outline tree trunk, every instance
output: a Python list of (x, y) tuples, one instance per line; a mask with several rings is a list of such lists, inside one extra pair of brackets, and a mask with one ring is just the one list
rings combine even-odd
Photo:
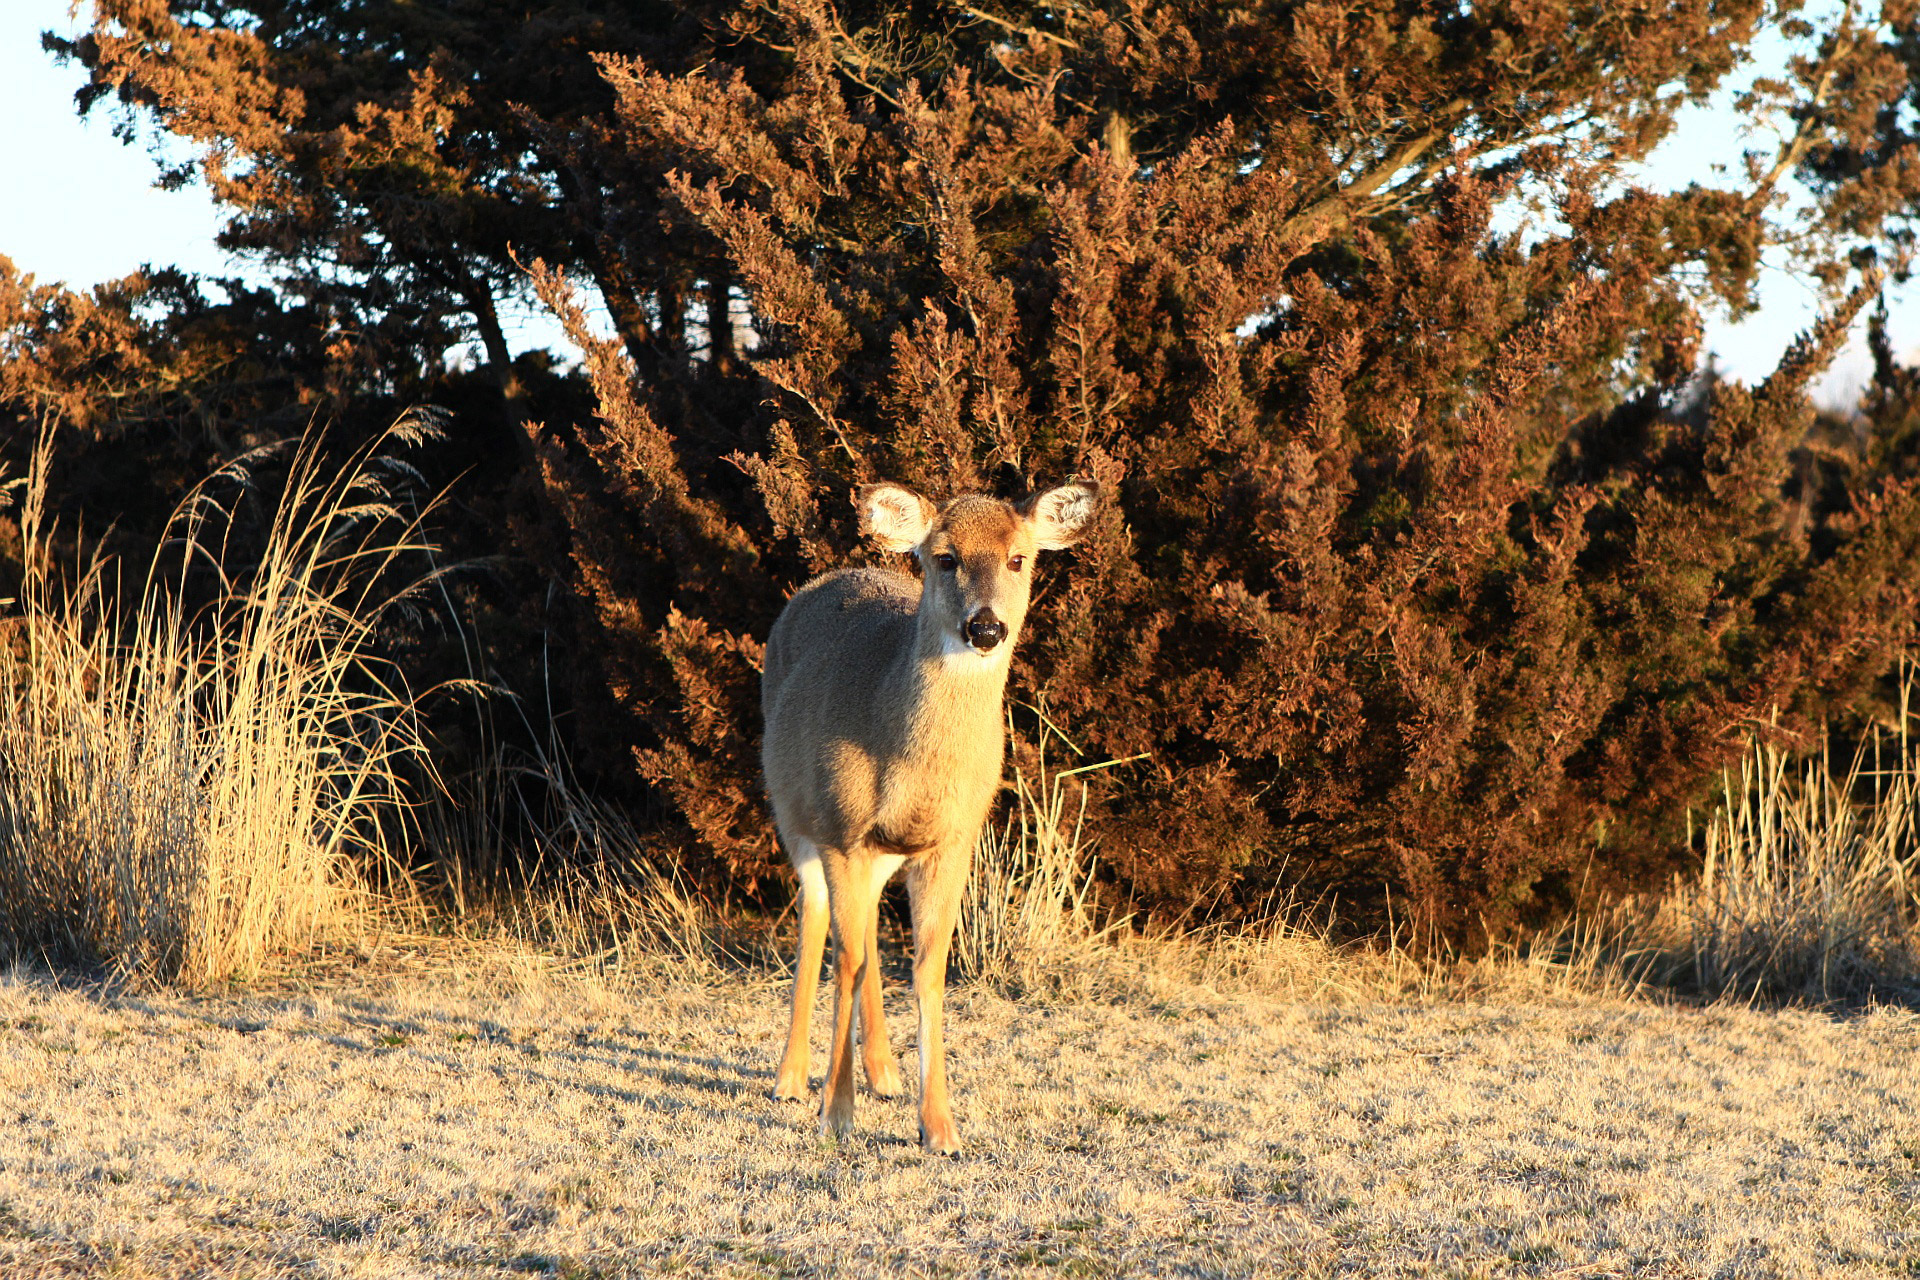
[(490, 284), (483, 279), (465, 274), (459, 278), (459, 287), (472, 312), (487, 361), (501, 394), (502, 406), (509, 432), (522, 456), (522, 462), (530, 465), (534, 460), (532, 442), (526, 431), (529, 411), (524, 387), (513, 365), (512, 355), (500, 324)]
[(710, 268), (706, 285), (706, 312), (711, 370), (715, 376), (726, 376), (732, 372), (735, 362), (735, 347), (730, 302), (732, 279), (730, 271), (717, 267)]

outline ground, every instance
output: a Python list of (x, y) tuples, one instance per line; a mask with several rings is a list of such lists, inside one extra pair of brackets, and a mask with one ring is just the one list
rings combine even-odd
[[(119, 992), (33, 969), (0, 980), (0, 1273), (9, 1276), (985, 1275), (1920, 1276), (1920, 1015), (1888, 1009), (1843, 1015), (1619, 1001), (1310, 1003), (1206, 996), (1036, 1004), (961, 988), (948, 1006), (956, 1113), (970, 1149), (955, 1160), (920, 1153), (912, 1101), (861, 1097), (856, 1137), (841, 1144), (819, 1138), (810, 1108), (768, 1096), (784, 1020), (784, 987), (764, 976), (647, 985), (488, 964), (203, 999)], [(911, 1009), (892, 991), (893, 1037), (912, 1078)]]

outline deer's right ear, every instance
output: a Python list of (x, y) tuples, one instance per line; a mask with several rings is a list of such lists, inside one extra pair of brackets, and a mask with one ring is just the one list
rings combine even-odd
[(925, 539), (931, 529), (936, 512), (932, 504), (913, 491), (897, 485), (881, 483), (862, 486), (856, 491), (854, 502), (859, 518), (859, 531), (886, 550), (900, 552), (911, 551)]

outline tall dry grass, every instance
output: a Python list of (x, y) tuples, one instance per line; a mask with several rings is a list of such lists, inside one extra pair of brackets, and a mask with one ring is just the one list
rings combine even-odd
[(1915, 677), (1909, 669), (1902, 681), (1898, 721), (1891, 731), (1872, 725), (1844, 767), (1838, 766), (1824, 737), (1819, 751), (1797, 761), (1775, 745), (1756, 740), (1737, 774), (1724, 774), (1721, 802), (1705, 822), (1703, 862), (1697, 872), (1677, 878), (1644, 927), (1650, 945), (1665, 953), (1667, 976), (1715, 997), (1852, 1001), (1920, 997), (1920, 738), (1913, 735)]
[(957, 975), (1014, 998), (1082, 999), (1094, 994), (1139, 996), (1170, 1007), (1224, 993), (1343, 1003), (1497, 997), (1628, 998), (1646, 989), (1653, 958), (1633, 934), (1638, 917), (1619, 909), (1575, 917), (1545, 932), (1468, 959), (1406, 928), (1343, 942), (1337, 903), (1303, 901), (1291, 893), (1276, 893), (1249, 919), (1198, 925), (1184, 919), (1142, 929), (1131, 915), (1102, 902), (1097, 886), (1097, 861), (1085, 819), (1092, 776), (1127, 760), (1050, 768), (1062, 749), (1079, 752), (1041, 713), (1041, 736), (1032, 775), (1017, 766), (1012, 773), (1013, 802), (1004, 821), (983, 831), (956, 931), (953, 956)]
[[(1658, 899), (1599, 904), (1542, 931), (1463, 956), (1407, 927), (1341, 942), (1337, 905), (1279, 897), (1253, 922), (1144, 929), (1099, 893), (1096, 855), (1086, 822), (1091, 776), (1122, 761), (1054, 767), (1070, 743), (1044, 723), (1032, 769), (1014, 768), (1008, 815), (983, 832), (954, 938), (954, 976), (1018, 999), (1132, 995), (1168, 1004), (1225, 992), (1342, 1003), (1505, 999), (1628, 1000), (1673, 986), (1718, 996), (1831, 1000), (1912, 994), (1920, 987), (1915, 821), (1920, 807), (1920, 743), (1905, 732), (1868, 738), (1848, 770), (1837, 771), (1828, 753), (1796, 763), (1777, 749), (1758, 746), (1708, 822), (1705, 864)], [(456, 802), (443, 804), (428, 843), (441, 849), (456, 916), (481, 933), (492, 929), (605, 974), (671, 973), (700, 981), (730, 969), (778, 969), (784, 957), (765, 921), (710, 900), (618, 810), (581, 793), (557, 748), (513, 766), (499, 760)], [(490, 866), (497, 871), (476, 882), (471, 869)]]
[[(0, 698), (0, 928), (12, 949), (69, 953), (149, 978), (197, 987), (255, 975), (271, 954), (360, 921), (375, 902), (368, 871), (391, 862), (388, 845), (402, 802), (397, 766), (421, 757), (410, 700), (388, 688), (372, 655), (376, 629), (397, 596), (383, 587), (401, 557), (420, 549), (417, 520), (401, 516), (383, 486), (384, 465), (371, 447), (337, 468), (325, 466), (315, 437), (300, 442), (256, 552), (243, 558), (231, 540), (235, 523), (216, 495), (245, 493), (257, 454), (202, 484), (179, 506), (151, 563), (134, 569), (100, 556), (67, 581), (53, 572), (47, 486), (54, 430), (48, 427), (37, 445), (21, 504), (26, 573)], [(415, 428), (404, 422), (379, 443), (409, 441)], [(189, 591), (188, 574), (211, 587)]]
[(649, 840), (624, 811), (584, 790), (562, 743), (527, 726), (519, 749), (502, 747), (494, 730), (493, 702), (476, 698), (475, 715), (479, 733), (490, 745), (480, 766), (442, 786), (420, 807), (416, 824), (423, 857), (455, 928), (475, 939), (502, 938), (552, 957), (562, 966), (608, 977), (664, 974), (694, 982), (710, 978), (729, 962), (768, 960), (756, 930), (737, 929), (722, 908), (689, 882), (660, 839)]
[(961, 975), (1011, 996), (1085, 994), (1100, 973), (1118, 934), (1128, 926), (1126, 918), (1099, 919), (1094, 858), (1085, 824), (1088, 776), (1124, 762), (1109, 761), (1062, 769), (1048, 766), (1053, 744), (1075, 749), (1042, 714), (1034, 777), (1015, 766), (1013, 774), (1014, 802), (1004, 822), (983, 829), (956, 927), (952, 956)]

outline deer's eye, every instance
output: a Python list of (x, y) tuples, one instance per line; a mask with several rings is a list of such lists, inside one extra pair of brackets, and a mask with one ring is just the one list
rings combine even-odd
[(1026, 558), (1024, 555), (1015, 555), (1010, 558), (1007, 563), (1009, 570), (1017, 573), (1022, 571), (1024, 567)]
[(934, 556), (935, 564), (944, 571), (953, 571), (957, 566), (957, 559), (953, 554), (942, 552)]

